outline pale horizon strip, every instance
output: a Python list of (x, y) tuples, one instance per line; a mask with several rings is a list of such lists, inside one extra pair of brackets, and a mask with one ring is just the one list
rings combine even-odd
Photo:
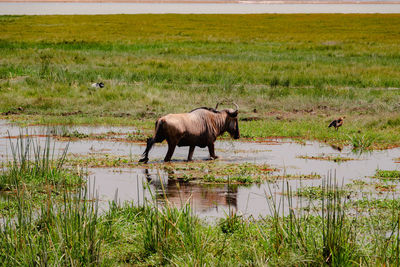
[(90, 3), (86, 2), (4, 2), (0, 0), (0, 15), (90, 15), (113, 14), (169, 14), (173, 13), (178, 14), (275, 14), (295, 14), (330, 13), (353, 14), (369, 14), (373, 13), (388, 14), (396, 14), (400, 13), (400, 5), (387, 2), (378, 3), (365, 1), (360, 4), (326, 4), (322, 3), (314, 4), (283, 4), (251, 3), (247, 2), (235, 3), (230, 2), (224, 3), (214, 3), (210, 2), (204, 3), (130, 3), (122, 2), (108, 3), (94, 2)]

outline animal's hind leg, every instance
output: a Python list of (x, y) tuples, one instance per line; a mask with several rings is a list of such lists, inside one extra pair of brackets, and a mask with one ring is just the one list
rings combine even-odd
[(155, 142), (154, 138), (148, 138), (147, 141), (146, 149), (144, 153), (143, 154), (143, 158), (138, 161), (141, 162), (147, 163), (149, 159), (148, 158), (149, 151), (150, 151)]
[(173, 154), (177, 143), (175, 142), (170, 142), (172, 141), (168, 142), (168, 151), (164, 159), (165, 162), (167, 162), (171, 160)]
[(188, 156), (187, 161), (192, 161), (192, 157), (194, 152), (195, 146), (190, 146), (189, 151), (189, 152)]
[(155, 134), (154, 138), (151, 138), (151, 137), (147, 139), (147, 143), (145, 151), (143, 154), (143, 158), (138, 161), (141, 162), (147, 163), (149, 159), (148, 160), (148, 155), (151, 149), (155, 143), (161, 143), (164, 139), (165, 141), (164, 133), (163, 135), (162, 123), (158, 122), (160, 121), (158, 119), (155, 126)]
[(216, 159), (219, 157), (215, 155), (214, 146), (214, 144), (209, 144), (211, 145), (208, 145), (210, 156), (211, 159)]

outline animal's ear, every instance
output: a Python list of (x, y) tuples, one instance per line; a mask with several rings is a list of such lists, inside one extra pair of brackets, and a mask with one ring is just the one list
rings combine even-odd
[(228, 112), (229, 116), (232, 117), (237, 117), (238, 113), (238, 110), (233, 111), (235, 112)]

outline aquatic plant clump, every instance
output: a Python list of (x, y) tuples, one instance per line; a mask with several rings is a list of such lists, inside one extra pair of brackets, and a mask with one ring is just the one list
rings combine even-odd
[(38, 211), (25, 199), (27, 194), (20, 190), (17, 196), (16, 217), (12, 216), (6, 216), (0, 226), (0, 262), (6, 266), (33, 265), (75, 265), (84, 266), (97, 265), (101, 263), (101, 247), (102, 243), (98, 229), (98, 225), (97, 204), (82, 198), (86, 195), (85, 191), (80, 190), (76, 193), (69, 193), (65, 190), (62, 194), (62, 201), (57, 200), (49, 194)]
[(357, 160), (356, 159), (347, 157), (343, 157), (339, 155), (327, 155), (321, 154), (323, 155), (315, 156), (299, 156), (297, 157), (302, 159), (319, 160), (323, 160), (337, 162), (344, 162), (353, 160)]
[(395, 180), (400, 179), (400, 171), (398, 170), (385, 170), (377, 169), (375, 174), (374, 178), (386, 179), (391, 180)]
[(336, 188), (334, 188), (330, 191), (325, 190), (323, 187), (319, 186), (314, 186), (316, 187), (304, 187), (298, 188), (296, 192), (295, 193), (296, 196), (303, 197), (311, 199), (321, 199), (325, 198), (326, 199), (331, 198), (337, 194), (341, 195), (342, 196), (346, 195), (347, 191), (343, 189), (337, 189), (340, 191), (336, 192)]
[(31, 137), (22, 135), (13, 143), (9, 138), (12, 157), (12, 161), (5, 164), (5, 167), (0, 174), (0, 189), (5, 197), (0, 199), (0, 205), (3, 209), (0, 210), (0, 215), (15, 214), (17, 210), (19, 195), (22, 191), (26, 202), (31, 206), (35, 208), (39, 208), (42, 201), (49, 195), (54, 195), (60, 199), (60, 192), (67, 190), (74, 190), (80, 188), (84, 183), (84, 179), (81, 173), (67, 169), (64, 165), (67, 152), (68, 146), (63, 149), (61, 155), (57, 156), (54, 154), (55, 146), (51, 146), (49, 134), (46, 138), (43, 145), (39, 140), (35, 140)]
[(349, 136), (349, 140), (352, 145), (354, 150), (364, 150), (369, 149), (372, 145), (376, 137), (375, 137), (371, 135), (359, 135), (353, 134), (355, 135)]

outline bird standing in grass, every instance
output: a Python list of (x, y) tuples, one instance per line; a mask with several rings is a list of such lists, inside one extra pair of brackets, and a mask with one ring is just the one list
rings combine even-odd
[(339, 119), (334, 120), (330, 123), (328, 127), (332, 127), (332, 126), (336, 128), (334, 129), (338, 130), (339, 127), (343, 125), (343, 123), (345, 116), (344, 117), (340, 117)]
[(103, 88), (104, 87), (104, 83), (102, 82), (98, 83), (95, 83), (91, 84), (91, 87), (94, 88)]

